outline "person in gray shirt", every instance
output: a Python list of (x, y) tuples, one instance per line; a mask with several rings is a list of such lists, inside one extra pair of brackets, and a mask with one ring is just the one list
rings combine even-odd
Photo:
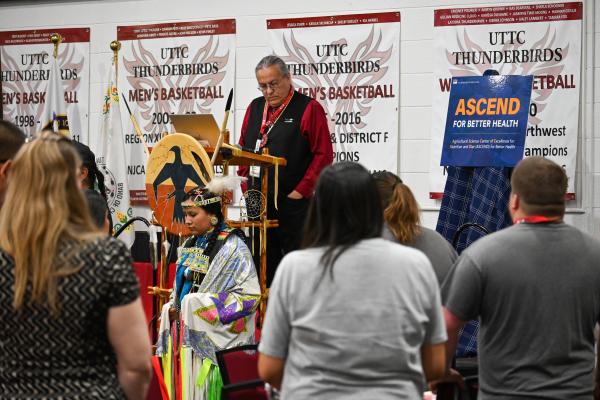
[(448, 335), (447, 354), (454, 354), (458, 330), (465, 321), (479, 317), (481, 322), (479, 338), (479, 400), (529, 399), (591, 399), (594, 388), (594, 328), (600, 317), (600, 240), (563, 223), (567, 178), (563, 169), (552, 161), (539, 157), (531, 157), (523, 160), (514, 169), (511, 180), (512, 189), (509, 206), (514, 225), (480, 239), (463, 252), (446, 280), (442, 289)]
[(418, 249), (426, 255), (433, 267), (440, 286), (456, 260), (458, 256), (455, 250), (445, 238), (435, 231), (420, 225), (420, 211), (419, 206), (410, 188), (396, 175), (388, 171), (377, 171), (373, 174), (382, 203), (385, 223), (381, 237)]
[(424, 376), (430, 381), (445, 374), (444, 345), (446, 338), (438, 285), (433, 269), (424, 254), (417, 250), (380, 238), (383, 220), (380, 200), (373, 179), (365, 168), (356, 163), (342, 162), (326, 168), (321, 174), (309, 209), (304, 238), (304, 249), (286, 255), (278, 268), (269, 295), (269, 301), (259, 347), (259, 375), (266, 381), (282, 389), (281, 395), (283, 400), (298, 399), (423, 399)]

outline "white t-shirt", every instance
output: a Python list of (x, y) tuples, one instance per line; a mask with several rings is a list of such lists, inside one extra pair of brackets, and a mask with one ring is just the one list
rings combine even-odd
[(267, 355), (286, 359), (281, 399), (422, 399), (423, 379), (420, 350), (423, 345), (443, 343), (446, 339), (438, 284), (432, 267), (426, 256), (420, 251), (379, 238), (363, 241), (344, 252), (333, 266), (333, 279), (320, 261), (325, 248), (314, 248), (293, 252), (285, 256), (278, 268), (271, 290), (259, 351)]

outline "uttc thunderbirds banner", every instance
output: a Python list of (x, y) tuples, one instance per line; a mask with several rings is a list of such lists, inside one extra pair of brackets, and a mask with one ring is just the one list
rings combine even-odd
[(64, 100), (69, 123), (70, 134), (73, 139), (88, 143), (89, 72), (90, 28), (55, 28), (53, 29), (13, 31), (0, 32), (0, 67), (3, 119), (13, 122), (29, 136), (42, 129), (47, 121), (42, 121), (46, 107), (52, 107), (48, 91), (54, 52), (54, 45), (49, 38), (56, 32), (61, 35), (62, 41), (59, 46), (57, 58)]
[(581, 2), (536, 4), (480, 8), (435, 10), (434, 17), (434, 69), (430, 172), (430, 198), (440, 198), (444, 190), (445, 180), (444, 167), (440, 165), (443, 138), (452, 76), (480, 76), (487, 70), (496, 70), (501, 75), (533, 75), (532, 91), (525, 145), (524, 156), (543, 156), (553, 160), (564, 167), (569, 178), (569, 197), (574, 199), (574, 188), (577, 148), (581, 75), (581, 30), (583, 6)]
[(323, 106), (327, 114), (331, 138), (334, 148), (334, 161), (357, 161), (371, 169), (396, 171), (398, 154), (399, 57), (400, 14), (396, 12), (386, 13), (344, 15), (268, 20), (269, 42), (274, 54), (279, 56), (290, 66), (294, 87), (299, 91), (318, 100)]
[[(235, 76), (235, 19), (118, 27), (118, 39), (122, 45), (120, 53), (119, 90), (131, 111), (137, 118), (146, 143), (150, 147), (157, 143), (166, 132), (174, 132), (170, 119), (171, 114), (213, 114), (219, 126), (223, 120), (227, 97), (234, 86)], [(130, 154), (128, 166), (131, 200), (134, 204), (146, 204), (145, 181), (146, 156), (143, 151), (142, 141), (136, 134), (127, 117), (127, 111), (123, 110), (125, 129), (126, 154)], [(229, 118), (229, 124), (232, 132), (233, 118)]]

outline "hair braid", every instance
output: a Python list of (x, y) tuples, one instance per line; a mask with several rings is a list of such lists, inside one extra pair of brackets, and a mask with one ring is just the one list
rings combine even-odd
[(109, 200), (107, 198), (106, 187), (104, 183), (105, 178), (103, 174), (98, 170), (96, 165), (93, 166), (93, 171), (92, 171), (95, 177), (95, 181), (97, 182), (98, 188), (101, 194), (105, 200)]
[[(101, 195), (107, 203), (108, 208), (108, 196), (106, 188), (104, 182), (105, 179), (103, 174), (99, 171), (96, 165), (94, 164), (92, 173), (95, 177), (98, 187), (99, 191)], [(111, 213), (109, 208), (107, 216), (109, 224), (109, 230), (111, 236), (114, 232), (113, 231), (114, 225)]]
[(223, 227), (222, 220), (219, 220), (219, 221), (213, 230), (209, 235), (208, 239), (207, 240), (207, 245), (205, 249), (204, 254), (209, 256), (210, 257), (210, 261), (212, 261), (212, 254), (211, 254), (217, 240), (218, 236), (222, 230)]

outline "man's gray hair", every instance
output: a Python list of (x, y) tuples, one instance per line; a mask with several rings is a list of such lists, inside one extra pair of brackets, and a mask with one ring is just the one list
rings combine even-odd
[(281, 73), (285, 77), (289, 77), (290, 75), (289, 69), (286, 63), (279, 57), (275, 55), (269, 55), (262, 58), (257, 64), (255, 69), (255, 73), (262, 69), (271, 67), (272, 66), (277, 66)]

